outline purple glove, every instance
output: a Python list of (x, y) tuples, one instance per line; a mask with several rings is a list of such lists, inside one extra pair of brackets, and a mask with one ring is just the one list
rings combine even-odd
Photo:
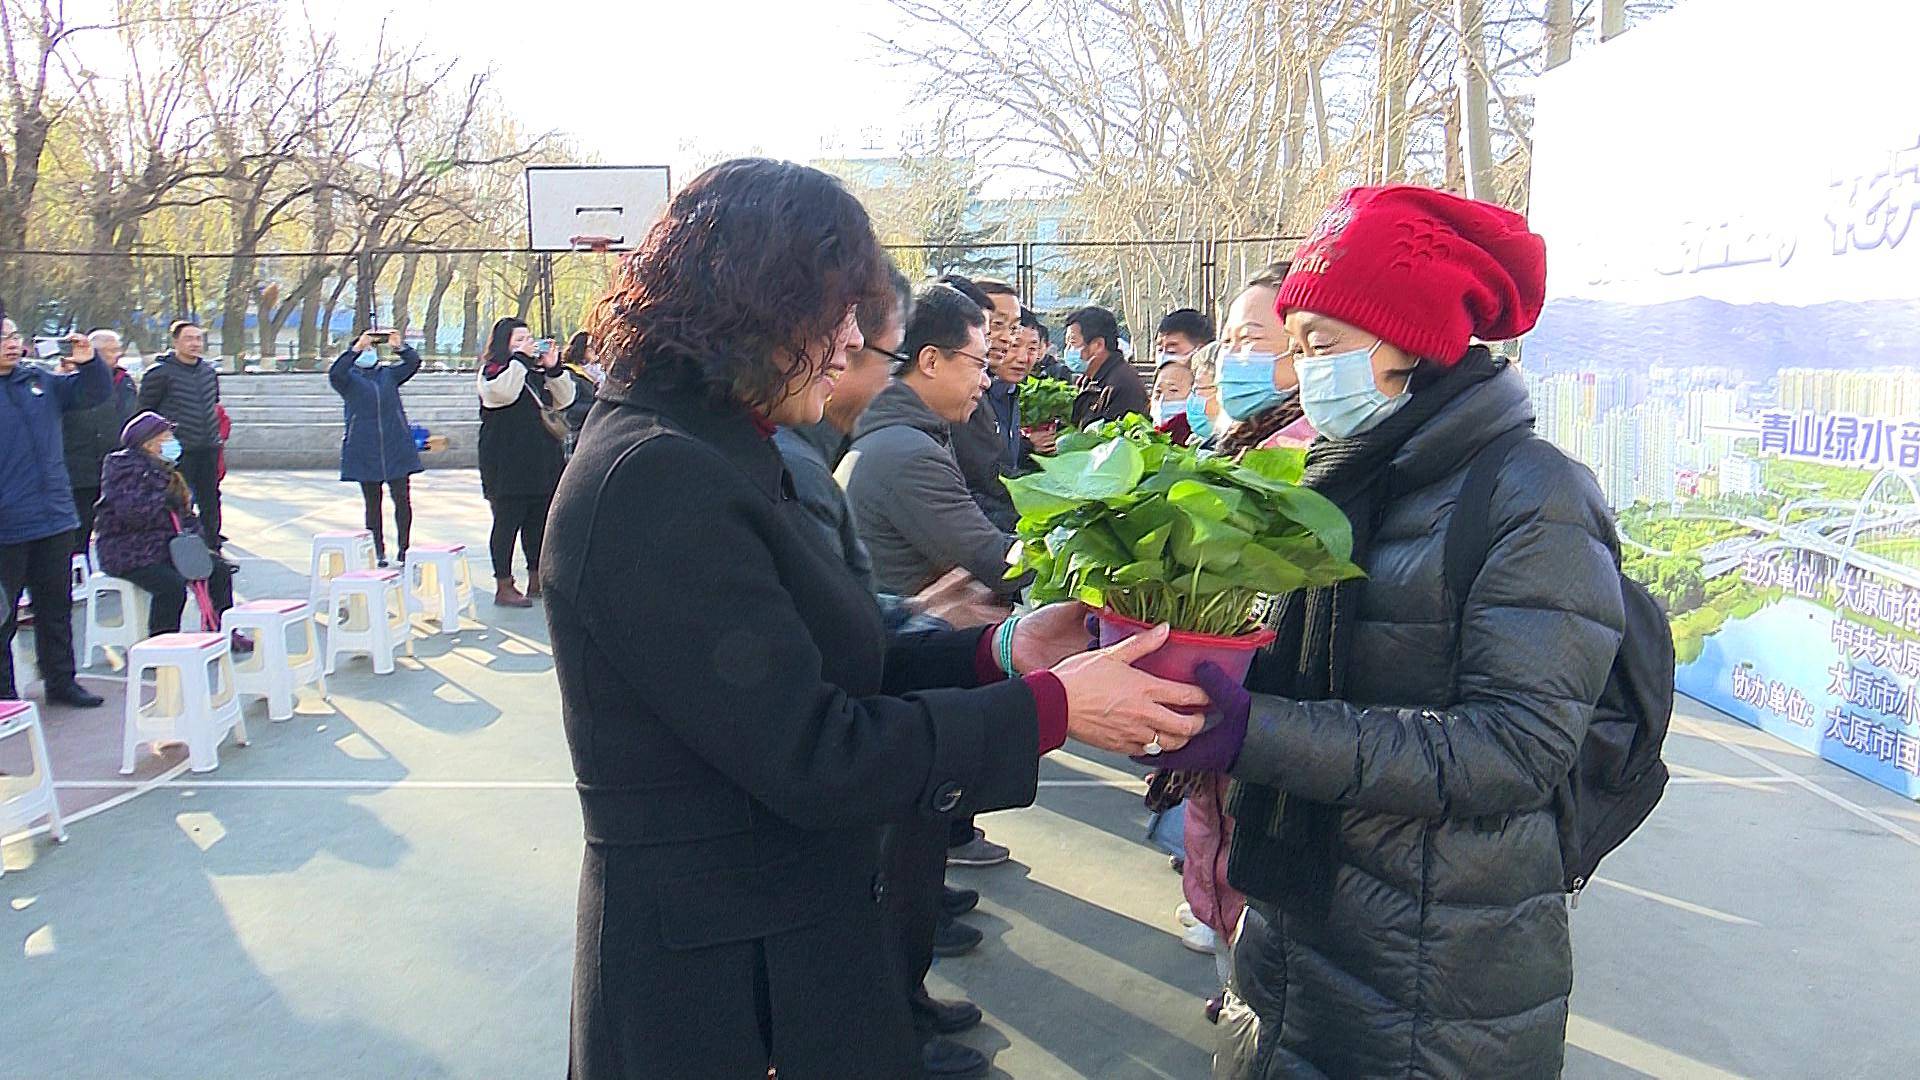
[(1135, 762), (1160, 768), (1209, 772), (1229, 772), (1237, 760), (1246, 736), (1252, 702), (1250, 693), (1216, 664), (1207, 661), (1196, 669), (1194, 682), (1207, 692), (1213, 706), (1208, 712), (1219, 719), (1178, 749), (1151, 756), (1138, 754), (1131, 759)]

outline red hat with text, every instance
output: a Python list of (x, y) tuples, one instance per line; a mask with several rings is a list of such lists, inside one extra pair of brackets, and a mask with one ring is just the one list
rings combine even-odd
[(1517, 337), (1533, 327), (1543, 306), (1545, 289), (1545, 245), (1523, 216), (1505, 208), (1422, 187), (1354, 187), (1330, 207), (1296, 254), (1278, 295), (1277, 311), (1305, 310), (1352, 324), (1417, 357), (1448, 367), (1463, 358), (1473, 338), (1494, 341)]

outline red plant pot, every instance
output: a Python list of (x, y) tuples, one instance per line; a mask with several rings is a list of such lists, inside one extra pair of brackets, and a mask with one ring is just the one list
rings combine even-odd
[[(1194, 672), (1201, 663), (1212, 661), (1235, 680), (1245, 682), (1255, 651), (1273, 642), (1277, 636), (1273, 630), (1263, 628), (1251, 633), (1227, 637), (1177, 630), (1171, 631), (1167, 643), (1158, 650), (1136, 661), (1133, 666), (1161, 678), (1189, 684), (1195, 684)], [(1100, 646), (1105, 647), (1152, 629), (1151, 625), (1116, 613), (1109, 609), (1098, 611)]]

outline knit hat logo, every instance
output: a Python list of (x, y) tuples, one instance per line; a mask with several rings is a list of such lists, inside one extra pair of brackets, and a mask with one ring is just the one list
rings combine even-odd
[(1354, 192), (1348, 191), (1325, 211), (1296, 253), (1292, 269), (1295, 273), (1322, 274), (1344, 253), (1344, 248), (1336, 243), (1355, 217)]

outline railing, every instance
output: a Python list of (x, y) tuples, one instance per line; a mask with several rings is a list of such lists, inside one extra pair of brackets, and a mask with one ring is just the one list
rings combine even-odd
[[(617, 254), (548, 253), (498, 248), (414, 248), (385, 250), (268, 252), (255, 255), (34, 250), (0, 253), (0, 297), (25, 333), (46, 337), (103, 326), (120, 332), (131, 348), (147, 356), (167, 348), (167, 327), (176, 318), (191, 318), (207, 330), (210, 352), (235, 371), (314, 370), (338, 354), (357, 329), (373, 323), (395, 327), (430, 359), (462, 360), (478, 355), (496, 318), (517, 316), (545, 335), (563, 339), (584, 324), (592, 304), (607, 291)], [(895, 245), (888, 249), (909, 279), (924, 280), (947, 272), (1004, 280), (1016, 286), (1027, 305), (1056, 324), (1070, 310), (1093, 303), (1112, 308), (1131, 338), (1149, 338), (1161, 313), (1192, 306), (1217, 315), (1242, 282), (1294, 248), (1297, 237), (1127, 241), (1036, 241), (954, 245)]]

